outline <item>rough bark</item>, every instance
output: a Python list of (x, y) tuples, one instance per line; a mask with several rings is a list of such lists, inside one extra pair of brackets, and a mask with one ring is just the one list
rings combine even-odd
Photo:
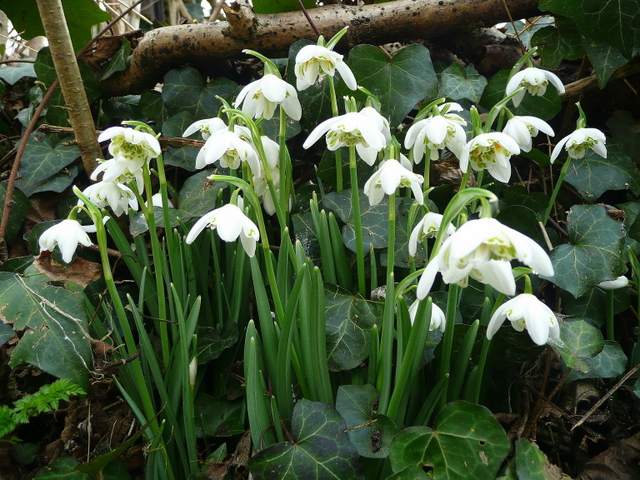
[(90, 108), (69, 34), (66, 21), (60, 0), (36, 0), (50, 48), (54, 64), (68, 111), (71, 125), (81, 154), (84, 167), (88, 173), (92, 172), (97, 164), (96, 159), (102, 156), (101, 150), (95, 136), (95, 128)]
[[(246, 3), (235, 3), (224, 7), (228, 22), (183, 25), (159, 28), (145, 34), (130, 57), (127, 69), (106, 80), (101, 86), (108, 93), (114, 95), (137, 93), (161, 80), (168, 70), (192, 62), (213, 61), (237, 57), (247, 47), (269, 56), (285, 55), (290, 45), (301, 39), (316, 39), (313, 30), (300, 11), (274, 15), (256, 15)], [(356, 7), (331, 5), (310, 10), (311, 17), (322, 34), (328, 38), (346, 26), (351, 27), (341, 43), (341, 47), (351, 47), (361, 43), (381, 44), (411, 38), (431, 38), (453, 32), (491, 25), (509, 20), (508, 8), (512, 18), (522, 18), (534, 16), (540, 13), (537, 8), (538, 0), (400, 0), (386, 3)]]

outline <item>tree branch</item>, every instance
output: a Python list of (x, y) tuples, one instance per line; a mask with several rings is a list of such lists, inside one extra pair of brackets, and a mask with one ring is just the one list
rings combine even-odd
[[(255, 49), (268, 56), (285, 56), (291, 44), (300, 39), (316, 39), (315, 34), (301, 11), (272, 15), (255, 15), (245, 0), (241, 2), (223, 6), (228, 22), (183, 25), (158, 28), (145, 34), (130, 57), (127, 69), (114, 75), (101, 84), (101, 88), (110, 95), (123, 95), (129, 93), (138, 93), (160, 81), (168, 70), (190, 63), (199, 63), (238, 57), (245, 48)], [(315, 24), (325, 37), (330, 37), (346, 26), (351, 27), (341, 43), (342, 47), (351, 47), (361, 43), (381, 44), (411, 38), (431, 38), (454, 32), (486, 26), (509, 20), (509, 13), (514, 19), (539, 15), (538, 0), (509, 0), (507, 13), (504, 0), (399, 0), (386, 3), (353, 7), (342, 5), (331, 5), (309, 10)]]

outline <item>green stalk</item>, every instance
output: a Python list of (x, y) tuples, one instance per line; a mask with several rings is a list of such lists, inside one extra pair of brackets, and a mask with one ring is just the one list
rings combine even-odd
[(606, 290), (606, 329), (607, 339), (613, 342), (615, 338), (614, 331), (615, 302), (614, 297), (614, 290)]
[[(475, 384), (473, 387), (473, 397), (471, 401), (477, 404), (479, 401), (483, 379), (484, 371), (490, 346), (490, 342), (485, 333), (483, 340), (483, 342), (477, 366), (475, 380)], [(484, 327), (488, 325), (492, 312), (497, 307), (491, 308), (491, 302), (488, 297), (485, 297), (481, 314), (481, 323)], [(495, 303), (500, 306), (501, 300), (500, 303)]]
[[(341, 149), (337, 149), (334, 153), (335, 157), (336, 179), (336, 190), (339, 192), (343, 190), (343, 185), (342, 160)], [(331, 104), (332, 114), (336, 118), (339, 114), (337, 99), (335, 88), (334, 79), (332, 76), (326, 76), (327, 81), (329, 85), (330, 93)]]
[(293, 189), (293, 177), (291, 160), (286, 143), (286, 115), (283, 108), (280, 106), (280, 112), (279, 145), (280, 189), (280, 195), (279, 202), (282, 207), (283, 205), (286, 225), (282, 225), (283, 228), (288, 225), (289, 203)]
[(460, 350), (453, 364), (453, 370), (450, 383), (448, 401), (460, 399), (462, 389), (469, 363), (469, 361), (477, 335), (480, 323), (480, 320), (475, 320), (470, 326), (463, 339)]
[[(450, 284), (447, 298), (446, 321), (442, 344), (442, 352), (440, 368), (440, 378), (450, 378), (450, 367), (454, 333), (455, 316), (457, 309), (460, 290), (459, 284)], [(447, 383), (440, 401), (442, 408), (446, 403), (448, 398), (448, 389), (449, 383)]]
[(392, 379), (393, 361), (394, 318), (395, 310), (394, 292), (395, 284), (394, 274), (390, 272), (387, 279), (382, 328), (382, 335), (380, 351), (378, 390), (380, 394), (378, 411), (382, 414), (386, 414), (389, 403)]
[(556, 200), (557, 196), (562, 185), (564, 179), (568, 171), (571, 161), (571, 157), (567, 157), (561, 171), (557, 181), (555, 185), (546, 210), (545, 211), (542, 221), (542, 224), (545, 225), (550, 215)]
[(365, 268), (364, 262), (363, 239), (361, 218), (359, 196), (357, 172), (357, 160), (355, 147), (349, 147), (349, 160), (351, 187), (351, 195), (355, 235), (356, 249), (357, 274), (358, 278), (358, 291), (362, 297), (366, 297)]

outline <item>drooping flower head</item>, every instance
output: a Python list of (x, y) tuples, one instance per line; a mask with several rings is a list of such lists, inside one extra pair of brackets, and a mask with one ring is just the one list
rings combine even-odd
[(102, 178), (102, 182), (115, 182), (124, 185), (128, 185), (135, 181), (139, 194), (144, 191), (143, 168), (145, 160), (138, 158), (134, 159), (130, 159), (121, 156), (117, 156), (108, 160), (101, 160), (98, 166), (92, 173), (90, 177), (93, 180), (97, 180), (100, 173), (103, 173)]
[(563, 147), (565, 148), (569, 156), (574, 159), (578, 159), (583, 158), (587, 150), (591, 149), (603, 158), (607, 158), (606, 139), (605, 134), (599, 130), (594, 128), (578, 128), (574, 132), (560, 140), (553, 150), (550, 158), (551, 164), (557, 159)]
[(235, 124), (233, 132), (227, 129), (217, 131), (207, 139), (204, 146), (200, 150), (196, 158), (196, 168), (200, 169), (217, 161), (221, 167), (233, 169), (238, 169), (242, 162), (247, 162), (254, 174), (260, 174), (261, 169), (258, 155), (254, 147), (251, 142), (251, 135), (249, 129)]
[(385, 135), (380, 129), (380, 125), (366, 114), (354, 112), (328, 119), (319, 124), (310, 134), (304, 143), (303, 148), (308, 149), (325, 134), (328, 149), (334, 151), (343, 146), (355, 146), (360, 157), (369, 165), (373, 165), (379, 152), (386, 146), (387, 142)]
[(109, 150), (112, 156), (117, 157), (145, 162), (160, 155), (161, 151), (160, 145), (157, 138), (149, 133), (126, 127), (111, 127), (101, 133), (98, 139), (99, 143), (110, 139)]
[(549, 277), (553, 275), (553, 268), (549, 256), (536, 242), (523, 234), (504, 225), (492, 218), (482, 218), (469, 221), (461, 226), (456, 232), (445, 240), (437, 254), (429, 263), (419, 281), (417, 296), (420, 300), (425, 298), (431, 289), (437, 273), (441, 271), (444, 283), (456, 283), (462, 286), (467, 286), (469, 276), (482, 283), (491, 285), (498, 291), (510, 295), (515, 294), (515, 282), (509, 261), (516, 259), (541, 274)]
[(267, 120), (272, 118), (278, 105), (282, 107), (287, 115), (294, 120), (300, 120), (302, 111), (297, 92), (294, 87), (276, 75), (267, 73), (262, 78), (247, 85), (243, 88), (236, 99), (234, 104), (236, 108), (242, 107), (242, 111), (250, 117), (257, 118), (263, 117)]
[[(138, 211), (138, 202), (134, 193), (130, 188), (123, 184), (111, 181), (101, 181), (86, 188), (83, 193), (97, 208), (104, 208), (108, 206), (112, 209), (115, 216), (119, 216), (127, 212), (129, 208)], [(82, 200), (78, 200), (78, 205), (83, 205)]]
[(349, 89), (353, 90), (357, 90), (358, 86), (355, 78), (351, 70), (343, 60), (343, 56), (326, 47), (318, 45), (307, 45), (301, 49), (296, 56), (295, 73), (296, 77), (297, 89), (301, 92), (317, 82), (318, 77), (327, 75), (334, 77), (336, 69)]
[[(409, 253), (411, 256), (415, 256), (418, 244), (424, 241), (425, 238), (431, 237), (435, 237), (440, 229), (443, 217), (442, 215), (432, 212), (428, 212), (416, 225), (413, 229), (409, 239)], [(454, 225), (450, 224), (448, 225), (445, 239), (452, 235), (456, 230)]]
[[(446, 324), (446, 317), (444, 313), (441, 308), (434, 303), (432, 303), (431, 317), (430, 322), (429, 331), (438, 329), (443, 332), (444, 332)], [(415, 300), (408, 309), (410, 317), (411, 324), (414, 325), (419, 305), (419, 300)]]
[(198, 131), (200, 131), (203, 140), (207, 140), (210, 136), (219, 131), (224, 130), (228, 128), (226, 124), (222, 119), (218, 117), (213, 117), (215, 118), (204, 119), (197, 121), (193, 123), (186, 129), (182, 135), (183, 137), (187, 137)]
[(260, 237), (258, 228), (253, 221), (246, 216), (241, 208), (233, 204), (227, 204), (204, 215), (196, 222), (189, 232), (186, 239), (186, 244), (191, 244), (200, 233), (206, 228), (215, 229), (222, 240), (226, 242), (234, 242), (239, 236), (245, 252), (251, 257), (255, 255), (256, 243)]
[(554, 131), (548, 123), (536, 117), (530, 116), (515, 116), (508, 120), (503, 130), (504, 133), (512, 137), (518, 144), (522, 151), (527, 152), (531, 151), (532, 147), (532, 138), (536, 137), (540, 131), (551, 136), (555, 135)]
[(501, 305), (494, 313), (488, 325), (486, 334), (489, 340), (494, 336), (506, 319), (510, 320), (514, 329), (520, 332), (526, 329), (534, 343), (541, 346), (547, 343), (549, 338), (557, 341), (560, 340), (560, 333), (558, 321), (555, 315), (551, 309), (532, 294), (523, 293)]
[(513, 104), (517, 107), (521, 102), (526, 92), (535, 96), (543, 96), (546, 92), (547, 86), (551, 83), (557, 90), (559, 94), (565, 93), (565, 88), (560, 79), (553, 73), (545, 70), (533, 67), (529, 67), (515, 74), (508, 82), (505, 91), (507, 96), (512, 95), (519, 87), (524, 87), (525, 89), (513, 97)]
[(75, 252), (79, 244), (87, 247), (93, 245), (86, 232), (95, 232), (95, 226), (82, 226), (77, 220), (71, 219), (66, 219), (49, 228), (42, 233), (39, 239), (40, 252), (47, 250), (52, 252), (57, 244), (59, 248), (64, 262), (68, 264), (72, 261)]
[(478, 135), (465, 145), (459, 158), (461, 172), (466, 173), (470, 165), (476, 171), (486, 170), (497, 180), (504, 182), (508, 182), (511, 175), (511, 167), (510, 160), (511, 156), (520, 153), (520, 148), (517, 142), (507, 134), (499, 132), (492, 132)]
[(420, 163), (426, 152), (430, 160), (437, 160), (439, 157), (439, 150), (447, 147), (454, 154), (459, 157), (466, 143), (466, 134), (463, 127), (467, 123), (455, 114), (464, 124), (442, 115), (436, 115), (417, 122), (410, 127), (405, 138), (405, 148), (409, 148), (413, 147), (413, 158), (415, 163)]
[(385, 193), (388, 195), (394, 194), (399, 187), (410, 187), (417, 202), (422, 205), (424, 201), (422, 189), (422, 184), (424, 180), (422, 176), (414, 173), (406, 168), (397, 160), (393, 159), (389, 159), (380, 164), (379, 168), (366, 182), (364, 188), (364, 193), (368, 196), (370, 205), (373, 206), (379, 204)]

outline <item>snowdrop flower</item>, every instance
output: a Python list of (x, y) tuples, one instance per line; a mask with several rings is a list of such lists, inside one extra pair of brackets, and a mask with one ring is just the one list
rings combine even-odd
[(441, 115), (437, 115), (432, 117), (421, 120), (412, 125), (407, 132), (404, 144), (406, 148), (413, 148), (413, 157), (415, 163), (420, 163), (427, 151), (430, 160), (437, 160), (439, 157), (439, 149), (447, 147), (458, 157), (459, 157), (467, 141), (465, 132), (460, 122), (453, 120)]
[(607, 158), (606, 139), (604, 133), (597, 129), (593, 128), (579, 128), (562, 139), (554, 148), (550, 160), (552, 164), (559, 155), (564, 146), (569, 156), (574, 159), (580, 159), (584, 157), (586, 150), (591, 149), (597, 154), (604, 158)]
[(126, 185), (135, 182), (140, 193), (144, 190), (143, 170), (144, 160), (139, 158), (135, 159), (130, 159), (120, 156), (107, 160), (102, 160), (89, 177), (93, 180), (97, 180), (100, 173), (103, 173), (102, 182), (114, 182)]
[(198, 131), (200, 131), (203, 140), (207, 140), (210, 136), (217, 132), (228, 128), (226, 124), (222, 119), (218, 117), (213, 118), (200, 120), (193, 123), (186, 129), (182, 135), (183, 137), (187, 137)]
[[(127, 212), (129, 207), (135, 211), (138, 211), (138, 202), (133, 191), (123, 184), (111, 181), (102, 181), (86, 188), (83, 192), (96, 207), (101, 208), (108, 206), (112, 209), (115, 216), (119, 216)], [(78, 205), (84, 204), (80, 199)]]
[(502, 325), (505, 319), (509, 319), (514, 329), (520, 332), (526, 329), (534, 343), (540, 346), (546, 344), (549, 338), (558, 341), (560, 340), (560, 334), (559, 325), (556, 316), (550, 308), (531, 294), (524, 293), (502, 304), (495, 312), (489, 322), (486, 333), (489, 340), (492, 338)]
[(532, 138), (536, 137), (540, 131), (550, 136), (554, 136), (555, 134), (552, 128), (544, 121), (536, 117), (530, 116), (515, 116), (508, 120), (503, 130), (504, 133), (512, 137), (518, 144), (522, 151), (527, 152), (531, 151), (532, 147)]
[[(163, 207), (162, 198), (162, 194), (159, 192), (152, 196), (152, 206), (161, 208)], [(175, 208), (175, 206), (172, 201), (168, 198), (168, 207), (171, 208)]]
[(349, 89), (357, 91), (358, 87), (355, 77), (350, 69), (343, 60), (343, 56), (323, 46), (315, 45), (307, 45), (301, 49), (296, 56), (295, 64), (296, 86), (299, 91), (305, 90), (316, 82), (319, 76), (323, 76), (328, 75), (333, 77), (336, 69)]
[(267, 120), (272, 118), (277, 106), (281, 105), (287, 115), (294, 120), (300, 120), (302, 112), (296, 89), (277, 76), (272, 74), (265, 74), (262, 78), (249, 84), (242, 89), (234, 104), (237, 109), (242, 104), (242, 111), (249, 116), (255, 118), (263, 117)]
[(616, 278), (617, 279), (600, 282), (597, 286), (603, 289), (608, 290), (613, 290), (623, 288), (628, 286), (629, 282), (628, 278), (624, 275)]
[[(428, 212), (416, 225), (413, 229), (409, 239), (409, 253), (411, 256), (415, 256), (418, 244), (423, 242), (425, 238), (431, 237), (435, 237), (440, 229), (443, 217), (442, 215), (432, 212)], [(454, 224), (449, 224), (446, 233), (445, 238), (447, 238), (453, 234), (456, 230)]]
[(310, 134), (304, 143), (303, 148), (308, 149), (325, 134), (328, 150), (334, 151), (343, 146), (355, 146), (360, 157), (369, 165), (374, 165), (378, 152), (386, 146), (387, 142), (385, 135), (380, 129), (378, 124), (366, 115), (361, 113), (353, 112), (344, 115), (328, 119), (319, 124)]
[(200, 169), (208, 165), (218, 161), (221, 167), (233, 169), (238, 169), (242, 162), (247, 162), (254, 174), (259, 174), (261, 169), (258, 155), (253, 146), (245, 139), (250, 137), (250, 133), (246, 128), (239, 126), (235, 126), (233, 131), (225, 130), (221, 130), (215, 133), (206, 141), (204, 146), (200, 150), (196, 158), (196, 168)]
[(273, 170), (279, 166), (279, 155), (280, 149), (279, 144), (267, 136), (262, 134), (261, 139), (263, 148), (269, 168)]
[(520, 153), (520, 148), (517, 142), (507, 134), (498, 132), (479, 134), (465, 145), (460, 156), (460, 168), (463, 173), (466, 173), (470, 164), (473, 169), (477, 171), (486, 170), (497, 180), (505, 183), (509, 181), (511, 174), (511, 165), (509, 161), (512, 155)]
[(43, 232), (39, 239), (40, 252), (47, 250), (52, 252), (57, 244), (59, 248), (64, 262), (69, 264), (72, 260), (78, 244), (91, 247), (92, 243), (86, 232), (95, 232), (95, 226), (82, 226), (77, 220), (67, 219), (49, 228)]
[(371, 206), (379, 204), (385, 194), (390, 195), (395, 193), (398, 187), (410, 187), (417, 201), (421, 206), (424, 202), (422, 188), (423, 178), (420, 174), (416, 174), (402, 166), (398, 160), (390, 159), (383, 162), (375, 173), (366, 182), (364, 188), (364, 192), (369, 198), (369, 202)]
[(521, 102), (526, 92), (535, 96), (541, 96), (545, 94), (548, 84), (551, 83), (557, 90), (560, 95), (565, 92), (564, 86), (559, 78), (551, 72), (533, 67), (529, 67), (515, 74), (508, 82), (505, 91), (507, 96), (512, 94), (521, 87), (525, 87), (525, 89), (513, 97), (513, 104), (517, 107)]
[[(432, 307), (430, 324), (429, 331), (439, 329), (444, 332), (446, 324), (446, 318), (445, 314), (440, 307), (439, 307), (434, 303), (432, 303)], [(415, 300), (409, 308), (408, 311), (409, 311), (410, 319), (412, 325), (414, 324), (419, 304), (419, 300)]]
[(131, 160), (138, 160), (147, 161), (161, 154), (161, 149), (157, 138), (152, 134), (131, 128), (119, 127), (111, 127), (100, 134), (98, 138), (98, 142), (102, 142), (110, 139), (109, 151), (113, 157), (122, 157)]
[[(273, 215), (276, 211), (275, 203), (270, 191), (266, 177), (264, 175), (260, 176), (253, 176), (253, 185), (255, 193), (261, 199), (265, 212), (269, 215)], [(275, 190), (276, 196), (278, 196), (280, 191), (280, 171), (279, 166), (275, 168), (271, 169), (271, 175)], [(289, 199), (289, 209), (291, 206), (291, 199)]]
[(373, 121), (379, 131), (383, 134), (385, 138), (386, 144), (391, 144), (391, 139), (390, 126), (388, 120), (378, 112), (375, 108), (371, 107), (364, 107), (360, 112), (361, 115), (363, 115)]
[(227, 204), (204, 215), (193, 226), (187, 236), (186, 243), (191, 244), (200, 233), (207, 227), (211, 229), (216, 229), (220, 238), (226, 242), (233, 242), (239, 237), (246, 252), (250, 257), (254, 256), (256, 248), (256, 243), (259, 239), (259, 232), (258, 228), (253, 221), (248, 218), (238, 206), (231, 204)]
[(417, 299), (424, 299), (430, 291), (438, 271), (442, 273), (443, 281), (448, 284), (453, 282), (466, 288), (469, 277), (486, 284), (507, 295), (515, 295), (515, 282), (509, 261), (516, 259), (525, 264), (540, 274), (549, 277), (554, 274), (550, 258), (544, 250), (534, 241), (523, 234), (504, 225), (492, 218), (482, 218), (469, 221), (461, 226), (456, 232), (445, 240), (437, 254), (428, 264), (419, 281), (417, 292)]

